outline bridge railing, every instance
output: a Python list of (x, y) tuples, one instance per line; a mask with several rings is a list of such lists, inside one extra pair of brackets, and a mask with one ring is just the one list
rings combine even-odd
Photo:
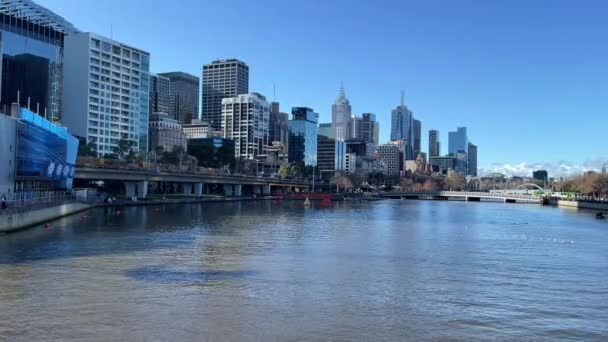
[[(448, 196), (459, 197), (480, 197), (489, 198), (487, 197), (498, 198), (521, 199), (537, 200), (540, 198), (533, 195), (500, 193), (482, 192), (460, 191), (413, 191), (409, 192), (397, 192), (393, 195), (398, 195), (405, 196), (410, 195), (415, 196), (443, 196), (450, 197)], [(392, 193), (387, 193), (385, 194), (389, 195)]]

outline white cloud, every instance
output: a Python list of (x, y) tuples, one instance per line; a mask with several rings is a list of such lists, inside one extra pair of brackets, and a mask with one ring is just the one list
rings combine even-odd
[(600, 171), (605, 163), (608, 163), (608, 157), (601, 157), (587, 160), (581, 164), (566, 161), (530, 163), (525, 162), (512, 164), (506, 163), (496, 163), (492, 164), (487, 168), (481, 168), (478, 174), (483, 175), (494, 172), (502, 173), (508, 176), (520, 176), (531, 177), (534, 170), (544, 169), (548, 171), (550, 177), (568, 177), (577, 175), (587, 171)]

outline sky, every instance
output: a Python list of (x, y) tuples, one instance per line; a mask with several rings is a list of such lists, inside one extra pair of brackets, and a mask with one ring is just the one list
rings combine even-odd
[(399, 104), (401, 90), (405, 91), (405, 103), (423, 123), (423, 152), (428, 150), (428, 129), (439, 129), (443, 153), (447, 153), (448, 132), (459, 126), (468, 126), (469, 140), (478, 145), (481, 172), (501, 171), (526, 175), (535, 167), (546, 167), (556, 175), (574, 170), (597, 168), (608, 161), (608, 43), (608, 1), (519, 0), (505, 1), (434, 0), (420, 1), (367, 1), (317, 0), (297, 1), (243, 0), (221, 1), (191, 0), (36, 0), (40, 4), (62, 16), (83, 31), (94, 32), (151, 52), (151, 72), (184, 71), (201, 77), (202, 65), (216, 59), (239, 58), (250, 66), (250, 89), (280, 102), (282, 111), (289, 112), (292, 106), (309, 106), (320, 114), (320, 122), (331, 121), (331, 106), (343, 82), (354, 113), (374, 112), (380, 122), (382, 143), (390, 138), (390, 111)]

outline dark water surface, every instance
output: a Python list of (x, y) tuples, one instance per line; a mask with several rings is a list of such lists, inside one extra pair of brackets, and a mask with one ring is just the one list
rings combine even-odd
[(0, 340), (17, 341), (71, 340), (76, 341), (330, 340), (608, 340), (608, 223), (593, 219), (593, 214), (540, 206), (515, 204), (388, 200), (376, 202), (344, 203), (306, 208), (299, 202), (254, 202), (124, 208), (119, 217), (105, 209), (90, 210), (85, 221), (78, 215), (54, 222), (50, 228), (39, 227), (0, 237)]

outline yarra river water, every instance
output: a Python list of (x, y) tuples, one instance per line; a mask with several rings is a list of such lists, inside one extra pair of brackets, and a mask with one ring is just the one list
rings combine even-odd
[(39, 227), (0, 237), (0, 341), (98, 341), (373, 340), (548, 340), (608, 340), (608, 223), (594, 219), (593, 213), (521, 204), (386, 200), (376, 202), (320, 204), (305, 208), (301, 202), (274, 201), (124, 208), (118, 217), (105, 208), (88, 211), (86, 221), (78, 215), (53, 222), (49, 228)]

